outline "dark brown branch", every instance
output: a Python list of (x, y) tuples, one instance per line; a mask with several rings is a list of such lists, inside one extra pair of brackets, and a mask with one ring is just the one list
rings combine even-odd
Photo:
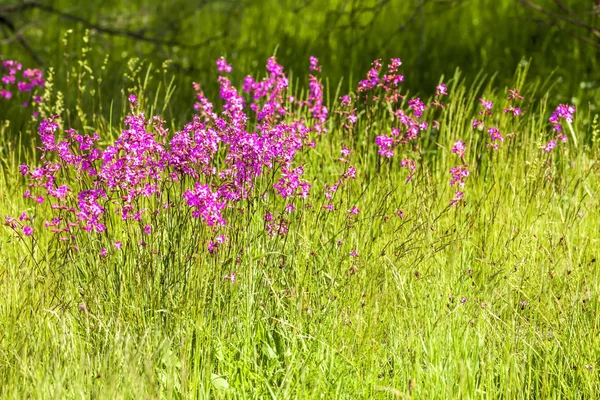
[(565, 29), (561, 27), (556, 23), (545, 19), (535, 19), (536, 22), (540, 22), (548, 25), (554, 27), (561, 29), (562, 31), (575, 38), (587, 44), (597, 48), (600, 49), (600, 43), (580, 35), (575, 32)]
[[(415, 8), (415, 9), (408, 19), (393, 32), (391, 33), (390, 37), (392, 37), (402, 31), (405, 31), (408, 27), (416, 18), (421, 16), (422, 7), (430, 0), (423, 0), (420, 4), (420, 6)], [(391, 44), (392, 43), (391, 39), (386, 46), (385, 49), (387, 50)]]
[(55, 8), (41, 3), (31, 3), (33, 7), (39, 9), (48, 13), (56, 15), (63, 19), (81, 23), (87, 28), (102, 33), (113, 36), (117, 36), (128, 37), (137, 40), (151, 43), (159, 45), (175, 46), (187, 49), (194, 49), (202, 47), (213, 41), (221, 39), (227, 36), (225, 33), (213, 36), (197, 43), (191, 44), (186, 44), (171, 40), (166, 40), (158, 38), (146, 36), (138, 32), (127, 30), (122, 30), (106, 27), (92, 22), (84, 18), (72, 14), (66, 13)]
[(553, 0), (556, 5), (562, 10), (570, 15), (574, 18), (578, 18), (578, 16), (571, 10), (560, 0)]
[[(19, 5), (6, 7), (0, 7), (0, 18), (7, 19), (6, 14), (21, 12), (32, 9), (37, 9), (47, 13), (55, 15), (62, 19), (83, 24), (88, 29), (112, 36), (128, 37), (139, 41), (151, 43), (156, 45), (175, 46), (186, 49), (194, 49), (202, 47), (216, 40), (225, 38), (228, 34), (224, 33), (213, 36), (194, 44), (187, 44), (176, 41), (147, 36), (142, 33), (129, 30), (111, 28), (99, 24), (93, 23), (89, 20), (73, 14), (67, 13), (48, 5), (38, 2), (25, 2)], [(31, 49), (26, 43), (22, 37), (16, 39), (30, 51)], [(13, 25), (11, 31), (16, 32)]]
[(7, 16), (0, 15), (0, 25), (6, 28), (10, 31), (17, 42), (30, 54), (37, 64), (43, 65), (43, 62), (37, 53), (33, 49), (25, 39), (21, 33), (21, 31), (17, 31), (13, 22)]
[(579, 27), (587, 30), (600, 38), (600, 28), (589, 25), (582, 21), (577, 19), (573, 19), (559, 14), (554, 13), (545, 9), (538, 4), (533, 2), (529, 0), (518, 0), (521, 4), (532, 9), (549, 17), (555, 20), (560, 20)]

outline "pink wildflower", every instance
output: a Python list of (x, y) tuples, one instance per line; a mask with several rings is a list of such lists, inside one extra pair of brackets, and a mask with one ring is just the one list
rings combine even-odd
[(465, 143), (461, 140), (457, 140), (459, 141), (455, 142), (452, 148), (452, 152), (458, 156), (459, 158), (463, 158), (465, 154), (466, 148)]

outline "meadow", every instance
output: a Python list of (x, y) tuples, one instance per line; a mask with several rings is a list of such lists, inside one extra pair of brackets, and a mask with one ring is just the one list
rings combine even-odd
[(516, 62), (510, 73), (472, 73), (455, 68), (418, 75), (417, 63), (394, 57), (363, 59), (344, 80), (344, 65), (334, 59), (296, 53), (288, 68), (289, 50), (264, 47), (260, 65), (225, 51), (201, 63), (203, 70), (192, 80), (172, 59), (102, 56), (91, 31), (63, 31), (52, 62), (40, 69), (27, 56), (2, 58), (0, 95), (0, 398), (36, 398), (153, 399), (222, 398), (429, 399), (596, 398), (600, 396), (599, 277), (596, 270), (600, 253), (600, 119), (595, 102), (598, 94), (577, 82), (584, 74), (575, 75), (564, 85), (529, 61)]

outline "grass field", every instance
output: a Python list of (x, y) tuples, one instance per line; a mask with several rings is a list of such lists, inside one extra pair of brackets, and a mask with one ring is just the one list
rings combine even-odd
[[(0, 100), (5, 121), (0, 129), (0, 322), (0, 398), (166, 398), (316, 398), (337, 399), (596, 398), (600, 396), (599, 278), (597, 268), (600, 250), (600, 118), (593, 103), (559, 109), (553, 80), (527, 76), (528, 63), (522, 63), (507, 87), (484, 75), (463, 77), (460, 72), (428, 83), (419, 93), (409, 92), (411, 69), (382, 63), (381, 71), (364, 69), (351, 83), (328, 79), (328, 63), (303, 60), (304, 69), (280, 70), (275, 61), (248, 71), (219, 61), (199, 84), (216, 90), (175, 86), (179, 71), (166, 63), (153, 66), (138, 60), (108, 62), (106, 69), (96, 65), (85, 35), (72, 63), (44, 70), (45, 86)], [(31, 103), (36, 92), (43, 101), (22, 108), (22, 101)], [(406, 74), (406, 83), (384, 77)], [(256, 80), (242, 90), (247, 73)]]

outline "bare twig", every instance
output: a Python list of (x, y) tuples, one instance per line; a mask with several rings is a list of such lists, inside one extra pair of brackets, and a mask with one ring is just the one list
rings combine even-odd
[(570, 30), (565, 29), (561, 27), (556, 23), (548, 20), (546, 19), (535, 19), (536, 22), (540, 22), (550, 26), (558, 28), (569, 35), (587, 44), (597, 48), (600, 49), (600, 42), (597, 42), (588, 38), (584, 37), (577, 33)]
[(87, 28), (105, 35), (127, 37), (136, 40), (153, 44), (157, 46), (168, 46), (179, 47), (185, 49), (196, 49), (207, 45), (217, 40), (223, 39), (227, 36), (226, 32), (221, 33), (207, 38), (197, 43), (188, 44), (173, 40), (164, 39), (145, 35), (142, 30), (136, 32), (131, 30), (111, 28), (100, 24), (95, 23), (85, 18), (65, 12), (46, 4), (35, 1), (25, 1), (20, 4), (12, 6), (0, 7), (0, 26), (4, 26), (12, 33), (12, 37), (7, 37), (3, 43), (8, 43), (16, 41), (33, 57), (38, 64), (43, 64), (42, 60), (26, 40), (22, 34), (25, 29), (17, 29), (14, 24), (9, 15), (23, 12), (35, 9), (54, 15), (62, 19), (82, 24)]
[(600, 38), (600, 28), (588, 24), (578, 19), (574, 19), (560, 14), (557, 14), (547, 10), (538, 4), (533, 2), (529, 0), (518, 0), (521, 4), (532, 9), (549, 17), (555, 20), (560, 20), (566, 22), (570, 24), (587, 30)]
[[(393, 32), (392, 32), (390, 36), (394, 36), (400, 32), (405, 31), (408, 27), (417, 17), (421, 16), (421, 12), (422, 8), (429, 0), (423, 0), (420, 5), (420, 7), (417, 7), (405, 22), (401, 25)], [(392, 43), (391, 39), (386, 46), (385, 49), (387, 50)]]
[(21, 33), (21, 30), (17, 31), (14, 24), (11, 19), (6, 16), (0, 15), (0, 25), (6, 28), (10, 31), (17, 42), (30, 54), (37, 64), (43, 65), (43, 62), (37, 53), (33, 49), (25, 39)]
[(175, 46), (187, 49), (194, 49), (202, 47), (211, 42), (221, 39), (227, 36), (226, 33), (222, 33), (193, 44), (187, 44), (172, 40), (167, 40), (154, 37), (149, 37), (136, 31), (116, 29), (93, 23), (86, 19), (79, 16), (67, 13), (47, 5), (39, 3), (31, 3), (34, 8), (59, 16), (61, 18), (72, 21), (81, 23), (88, 28), (95, 31), (113, 36), (118, 36), (127, 37), (141, 41), (147, 42), (160, 45)]

